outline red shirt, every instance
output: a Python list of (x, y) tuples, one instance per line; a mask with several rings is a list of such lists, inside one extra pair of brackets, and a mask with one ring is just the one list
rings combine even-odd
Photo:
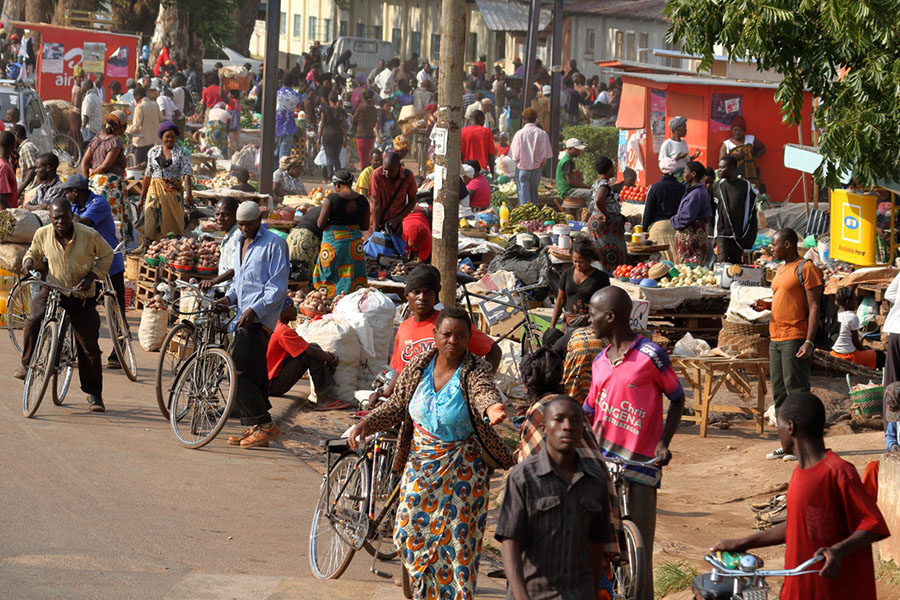
[(486, 208), (490, 206), (491, 198), (491, 188), (490, 183), (484, 175), (479, 174), (469, 182), (466, 186), (469, 192), (470, 208)]
[(18, 197), (17, 182), (14, 169), (8, 159), (0, 158), (0, 194), (8, 194), (8, 204), (9, 208), (18, 208)]
[[(865, 490), (855, 467), (829, 450), (825, 458), (815, 465), (805, 469), (795, 467), (787, 493), (787, 507), (785, 569), (792, 569), (812, 557), (819, 548), (830, 547), (861, 529), (885, 537), (889, 535), (888, 527), (875, 501)], [(850, 598), (857, 600), (876, 600), (876, 592), (872, 549), (868, 547), (844, 558), (839, 575), (836, 579), (827, 579), (815, 574), (785, 578), (780, 600), (844, 600)], [(820, 569), (823, 563), (818, 563), (814, 568)]]
[(462, 162), (475, 159), (484, 170), (490, 167), (488, 156), (495, 154), (496, 150), (491, 131), (482, 125), (471, 125), (464, 127), (461, 131), (461, 146)]
[[(420, 322), (416, 322), (413, 316), (402, 322), (398, 329), (395, 339), (393, 355), (390, 363), (392, 368), (399, 373), (411, 359), (421, 352), (429, 350), (434, 347), (434, 329), (439, 313), (435, 310), (430, 318)], [(477, 356), (486, 356), (490, 351), (494, 343), (492, 339), (482, 332), (475, 329), (474, 324), (468, 350)]]
[(417, 252), (417, 258), (422, 261), (427, 261), (431, 255), (432, 249), (432, 231), (426, 215), (418, 210), (414, 209), (411, 213), (404, 218), (402, 224), (403, 234), (403, 238), (406, 243), (406, 248), (407, 254)]
[(508, 155), (510, 150), (510, 146), (508, 144), (505, 146), (501, 146), (497, 143), (496, 150), (496, 154), (499, 156), (506, 156)]
[(213, 108), (219, 102), (225, 103), (225, 100), (222, 98), (219, 85), (211, 85), (205, 88), (204, 88), (201, 94), (201, 98), (205, 106), (209, 109)]
[(291, 328), (279, 321), (272, 334), (269, 341), (266, 354), (268, 377), (269, 381), (274, 380), (280, 372), (283, 362), (289, 357), (293, 358), (301, 355), (308, 349), (309, 344)]

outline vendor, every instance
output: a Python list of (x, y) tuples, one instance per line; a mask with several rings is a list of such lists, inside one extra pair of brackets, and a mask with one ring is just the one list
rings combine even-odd
[(674, 160), (668, 158), (660, 161), (660, 167), (663, 173), (659, 181), (650, 186), (645, 200), (642, 224), (643, 230), (648, 232), (648, 239), (655, 244), (660, 244), (668, 247), (661, 253), (666, 260), (674, 260), (675, 233), (670, 220), (677, 213), (680, 202), (685, 193), (685, 186), (675, 178), (676, 164)]
[(383, 162), (381, 149), (373, 148), (370, 153), (369, 160), (369, 165), (362, 170), (357, 178), (356, 187), (356, 191), (361, 194), (370, 197), (370, 181), (372, 172), (376, 169), (382, 166)]
[(211, 279), (201, 281), (199, 287), (205, 291), (216, 285), (231, 280), (234, 275), (234, 267), (237, 250), (235, 242), (238, 230), (236, 214), (239, 204), (236, 198), (228, 195), (219, 199), (214, 208), (215, 220), (219, 230), (226, 232), (220, 244), (219, 258), (217, 276)]
[(677, 214), (671, 218), (671, 225), (675, 231), (674, 246), (675, 263), (690, 262), (701, 265), (705, 264), (708, 250), (708, 225), (712, 219), (712, 211), (710, 197), (704, 182), (706, 168), (702, 164), (696, 161), (692, 161), (687, 164), (684, 174), (684, 178), (687, 192), (681, 200)]
[(340, 293), (350, 293), (366, 286), (367, 282), (365, 260), (364, 244), (362, 234), (370, 222), (370, 208), (368, 199), (352, 190), (353, 178), (349, 171), (342, 169), (335, 172), (332, 178), (335, 191), (325, 198), (316, 224), (322, 232), (322, 243), (317, 263), (314, 269), (312, 287), (317, 290), (324, 290), (331, 298)]
[(469, 193), (469, 205), (472, 209), (481, 210), (491, 207), (491, 186), (489, 181), (482, 173), (481, 166), (478, 161), (474, 159), (466, 160), (463, 167), (470, 167), (464, 170), (463, 178)]
[(224, 102), (217, 102), (208, 112), (206, 127), (206, 145), (211, 148), (217, 149), (221, 154), (223, 159), (229, 159), (228, 142), (228, 127), (231, 120), (231, 116)]
[(566, 151), (557, 165), (556, 176), (556, 187), (561, 199), (572, 198), (585, 200), (589, 202), (592, 197), (591, 186), (584, 184), (582, 173), (576, 169), (575, 158), (579, 157), (587, 145), (576, 138), (570, 138), (565, 141)]
[(432, 235), (430, 211), (427, 206), (419, 204), (404, 219), (402, 223), (403, 237), (406, 247), (407, 258), (412, 261), (423, 262), (428, 262), (432, 252)]
[(731, 121), (731, 136), (723, 142), (720, 148), (719, 159), (729, 154), (737, 160), (737, 172), (739, 176), (747, 180), (761, 193), (765, 193), (765, 187), (762, 182), (757, 160), (765, 151), (765, 145), (752, 135), (746, 133), (747, 125), (743, 116), (737, 116)]
[[(370, 401), (390, 397), (399, 374), (410, 360), (420, 353), (432, 349), (435, 343), (434, 331), (439, 312), (436, 308), (438, 294), (441, 288), (440, 273), (436, 267), (429, 265), (419, 265), (408, 273), (404, 292), (412, 315), (401, 323), (395, 336), (393, 352), (390, 364), (393, 371), (391, 381), (371, 396)], [(468, 349), (472, 354), (485, 358), (491, 365), (494, 372), (498, 369), (502, 355), (500, 347), (492, 338), (473, 327)]]
[(286, 195), (306, 195), (307, 192), (301, 179), (302, 173), (302, 162), (298, 160), (293, 160), (288, 157), (282, 157), (279, 162), (279, 168), (273, 173), (273, 194), (276, 200), (276, 204), (280, 204)]
[(837, 316), (840, 327), (839, 334), (832, 347), (831, 355), (872, 369), (880, 369), (884, 367), (885, 353), (867, 348), (863, 345), (859, 335), (860, 320), (856, 313), (858, 306), (858, 301), (852, 286), (845, 286), (838, 289), (835, 295), (835, 299), (840, 309)]
[(560, 281), (559, 288), (550, 325), (551, 329), (555, 328), (562, 314), (566, 335), (554, 344), (554, 348), (561, 357), (565, 357), (567, 344), (575, 329), (588, 326), (590, 301), (595, 292), (610, 285), (609, 276), (601, 270), (594, 267), (593, 263), (599, 261), (599, 252), (593, 241), (586, 236), (582, 235), (575, 238), (572, 247), (572, 257), (573, 267), (565, 271)]
[(590, 205), (591, 213), (587, 225), (587, 231), (596, 244), (599, 251), (601, 265), (607, 273), (611, 273), (618, 266), (626, 262), (625, 219), (622, 213), (619, 195), (611, 189), (616, 173), (616, 166), (610, 158), (600, 155), (595, 161), (595, 167), (598, 177), (591, 190), (593, 201)]
[(676, 176), (680, 177), (688, 161), (696, 159), (700, 153), (699, 149), (694, 155), (690, 154), (688, 145), (684, 138), (687, 133), (687, 119), (682, 116), (676, 116), (669, 120), (669, 127), (672, 135), (664, 141), (660, 148), (658, 158), (661, 171), (665, 159), (671, 159), (675, 161), (675, 168), (673, 172)]
[(190, 157), (182, 147), (175, 143), (181, 132), (174, 123), (168, 121), (161, 124), (158, 133), (163, 142), (153, 147), (147, 155), (147, 164), (138, 209), (144, 212), (144, 235), (147, 240), (158, 240), (173, 234), (179, 238), (183, 233), (185, 221), (184, 208), (193, 209)]
[(249, 171), (244, 168), (237, 168), (232, 171), (232, 176), (236, 179), (238, 183), (232, 186), (230, 189), (237, 191), (252, 193), (258, 191), (249, 183), (250, 177)]

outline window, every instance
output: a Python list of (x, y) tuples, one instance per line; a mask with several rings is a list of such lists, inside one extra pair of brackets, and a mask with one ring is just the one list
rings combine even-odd
[(496, 60), (504, 60), (506, 57), (506, 34), (503, 32), (499, 32), (495, 34), (495, 56)]
[(614, 58), (621, 60), (623, 58), (624, 44), (624, 36), (623, 32), (619, 31), (615, 31), (614, 38)]
[(370, 37), (374, 39), (383, 40), (383, 29), (381, 25), (375, 25), (371, 27), (371, 33)]
[(635, 34), (632, 32), (628, 32), (626, 38), (627, 56), (627, 60), (632, 61), (636, 61), (636, 53)]
[[(665, 66), (678, 69), (681, 69), (682, 67), (680, 58), (666, 57), (663, 62)], [(674, 45), (666, 41), (665, 49), (680, 52), (680, 44), (676, 44)]]
[(401, 29), (397, 28), (392, 28), (392, 43), (394, 50), (397, 55), (400, 55), (402, 50), (402, 38)]
[(640, 42), (638, 51), (639, 55), (639, 60), (646, 63), (649, 52), (649, 37), (647, 33), (641, 33), (639, 37)]
[(364, 38), (365, 37), (366, 27), (364, 23), (358, 21), (357, 26), (356, 37)]
[(287, 14), (281, 11), (280, 16), (280, 35), (285, 37), (286, 33)]
[(317, 34), (317, 18), (313, 16), (309, 16), (308, 36), (308, 40), (312, 41), (317, 39), (316, 32)]
[(411, 45), (411, 52), (421, 55), (422, 50), (421, 45), (422, 40), (422, 36), (421, 32), (412, 32)]
[(430, 54), (431, 62), (435, 64), (440, 61), (440, 34), (431, 34), (431, 43)]
[(591, 29), (587, 29), (585, 39), (585, 54), (593, 55), (595, 47), (595, 30)]
[(348, 36), (348, 21), (344, 20), (339, 21), (339, 35), (340, 37), (344, 37)]
[(324, 23), (324, 42), (331, 42), (332, 30), (332, 19), (323, 19)]
[(471, 60), (477, 60), (478, 56), (477, 33), (471, 32), (468, 35), (469, 56)]
[(293, 27), (293, 37), (298, 39), (302, 37), (302, 15), (294, 15), (293, 20), (294, 18)]

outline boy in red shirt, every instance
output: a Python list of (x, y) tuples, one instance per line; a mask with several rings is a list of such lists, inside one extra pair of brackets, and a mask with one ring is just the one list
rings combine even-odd
[(786, 544), (784, 568), (793, 569), (815, 555), (823, 555), (825, 559), (818, 574), (804, 575), (786, 578), (780, 596), (781, 600), (845, 600), (876, 600), (876, 589), (871, 544), (891, 535), (875, 501), (864, 488), (855, 467), (826, 448), (823, 437), (825, 412), (822, 402), (810, 392), (796, 392), (787, 397), (780, 409), (777, 420), (779, 438), (785, 451), (798, 456), (799, 462), (792, 475), (787, 494), (787, 521), (779, 526), (742, 539), (719, 541), (712, 550), (743, 552), (753, 548)]
[(309, 344), (291, 328), (287, 324), (297, 319), (297, 310), (290, 298), (287, 298), (282, 312), (269, 341), (266, 354), (270, 396), (284, 396), (308, 370), (317, 395), (316, 410), (332, 410), (348, 408), (350, 404), (335, 397), (336, 388), (333, 373), (338, 363), (338, 358), (335, 354), (323, 351), (317, 344)]

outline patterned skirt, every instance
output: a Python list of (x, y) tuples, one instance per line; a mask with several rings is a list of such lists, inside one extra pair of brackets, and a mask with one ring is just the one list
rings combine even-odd
[(206, 129), (206, 138), (207, 146), (218, 148), (225, 158), (229, 157), (228, 150), (228, 132), (226, 123), (219, 120), (212, 120), (207, 122)]
[(690, 224), (682, 230), (676, 230), (675, 235), (675, 262), (678, 263), (692, 262), (698, 264), (705, 264), (708, 247), (708, 230), (706, 222), (702, 221), (697, 221)]
[(331, 225), (324, 231), (318, 259), (313, 272), (313, 289), (325, 291), (330, 298), (340, 293), (348, 294), (367, 286), (364, 245), (360, 228), (355, 226)]
[(307, 275), (311, 278), (320, 251), (321, 241), (313, 232), (305, 228), (295, 228), (289, 233), (287, 241), (290, 255), (290, 260), (295, 260), (301, 262), (306, 269)]
[(600, 262), (607, 273), (611, 273), (620, 265), (625, 264), (627, 251), (624, 234), (624, 220), (621, 215), (611, 215), (605, 220), (601, 213), (594, 213), (587, 221), (587, 231), (593, 240), (597, 244), (600, 256)]
[(152, 178), (150, 182), (144, 209), (144, 229), (143, 233), (146, 239), (153, 241), (165, 238), (170, 234), (179, 237), (183, 235), (185, 214), (182, 202), (182, 186), (180, 180)]
[(591, 327), (587, 326), (578, 329), (573, 333), (568, 343), (566, 356), (564, 364), (563, 383), (566, 393), (576, 399), (580, 403), (584, 402), (590, 389), (592, 378), (592, 365), (594, 360), (608, 343), (604, 340), (596, 338)]
[(125, 200), (124, 185), (124, 179), (114, 174), (107, 173), (105, 174), (96, 174), (90, 177), (90, 190), (96, 194), (104, 197), (108, 202), (111, 208), (113, 219), (121, 223), (120, 228), (117, 232), (121, 240), (123, 234), (125, 219), (124, 204)]
[(480, 446), (474, 435), (461, 442), (443, 442), (417, 427), (414, 431), (411, 449), (401, 484), (401, 492), (394, 534), (394, 541), (409, 575), (415, 598), (425, 600), (449, 599), (471, 600), (474, 596), (488, 506), (488, 468), (482, 457)]

